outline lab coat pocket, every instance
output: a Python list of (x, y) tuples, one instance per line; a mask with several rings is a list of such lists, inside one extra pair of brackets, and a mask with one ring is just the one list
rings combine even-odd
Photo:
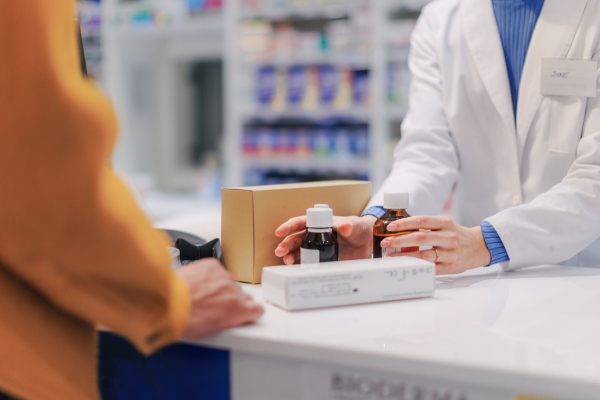
[(582, 132), (586, 106), (588, 99), (584, 97), (551, 95), (551, 117), (549, 150), (553, 152), (567, 154), (575, 154), (578, 143), (582, 136)]

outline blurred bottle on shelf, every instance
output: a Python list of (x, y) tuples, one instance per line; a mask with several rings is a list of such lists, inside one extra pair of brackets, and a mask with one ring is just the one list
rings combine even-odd
[(288, 74), (289, 86), (287, 103), (289, 107), (293, 109), (298, 109), (303, 98), (305, 93), (305, 89), (307, 85), (306, 72), (306, 68), (303, 66), (290, 66)]
[(273, 111), (278, 112), (282, 112), (286, 110), (288, 101), (288, 74), (286, 68), (277, 68), (275, 71), (275, 88), (273, 98), (271, 104)]
[(318, 77), (320, 100), (321, 105), (327, 108), (331, 107), (337, 91), (338, 81), (338, 75), (337, 71), (335, 67), (331, 65), (322, 65), (318, 67)]
[(353, 100), (352, 75), (352, 71), (344, 68), (339, 71), (339, 75), (340, 77), (338, 86), (335, 97), (332, 103), (335, 110), (347, 110), (352, 107)]
[(352, 84), (353, 92), (353, 100), (355, 105), (363, 107), (367, 107), (369, 102), (369, 70), (358, 70), (353, 72), (353, 80)]
[(296, 139), (295, 143), (296, 147), (294, 153), (298, 157), (302, 157), (306, 158), (312, 156), (312, 151), (310, 135), (309, 131), (305, 129), (300, 129), (296, 135)]
[(282, 157), (288, 157), (294, 154), (296, 145), (295, 141), (295, 137), (289, 129), (283, 127), (277, 129), (275, 133), (275, 147), (274, 151), (275, 155)]
[(276, 78), (276, 74), (275, 67), (271, 66), (265, 66), (258, 69), (257, 76), (256, 91), (258, 104), (262, 107), (266, 107), (270, 105), (273, 101), (275, 97), (276, 85), (277, 85)]
[(273, 38), (272, 47), (271, 51), (279, 57), (283, 59), (289, 59), (294, 53), (296, 49), (296, 36), (294, 31), (290, 23), (286, 21), (286, 22), (275, 23), (275, 28), (273, 34)]
[(319, 81), (319, 76), (318, 71), (316, 67), (309, 67), (305, 69), (306, 79), (306, 84), (301, 102), (301, 108), (306, 111), (312, 111), (318, 108), (320, 104)]

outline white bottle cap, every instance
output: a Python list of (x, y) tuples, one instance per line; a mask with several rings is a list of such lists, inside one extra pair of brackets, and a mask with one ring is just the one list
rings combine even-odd
[(409, 208), (409, 193), (403, 192), (384, 192), (384, 202), (383, 207), (388, 210), (392, 210), (407, 209)]
[(326, 204), (317, 204), (313, 207), (316, 208), (328, 208), (330, 207)]
[(327, 207), (321, 207), (325, 205), (316, 205), (315, 208), (311, 208), (307, 210), (307, 228), (331, 228), (333, 225), (333, 212), (331, 208)]

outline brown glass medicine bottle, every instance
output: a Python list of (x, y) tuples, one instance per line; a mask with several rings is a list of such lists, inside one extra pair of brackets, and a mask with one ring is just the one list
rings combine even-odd
[(381, 243), (385, 238), (389, 237), (405, 235), (417, 231), (413, 230), (398, 232), (390, 232), (387, 228), (389, 224), (400, 219), (410, 217), (406, 210), (409, 206), (409, 193), (394, 193), (386, 192), (384, 195), (384, 207), (387, 211), (374, 223), (373, 234), (373, 258), (381, 258), (387, 254), (394, 253), (419, 251), (419, 246), (398, 248), (382, 248)]
[(310, 264), (334, 261), (338, 261), (338, 244), (337, 239), (333, 230), (333, 211), (326, 205), (316, 205), (315, 207), (307, 210), (307, 233), (301, 245), (300, 254), (300, 260), (301, 264)]

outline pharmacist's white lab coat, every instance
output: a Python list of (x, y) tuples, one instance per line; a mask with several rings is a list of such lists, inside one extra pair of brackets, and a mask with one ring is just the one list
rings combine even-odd
[(475, 226), (485, 219), (493, 225), (501, 237), (511, 261), (502, 266), (509, 269), (548, 263), (600, 267), (600, 117), (600, 94), (596, 98), (541, 95), (541, 58), (584, 60), (599, 60), (600, 0), (546, 0), (532, 38), (523, 72), (519, 95), (516, 128), (503, 50), (490, 0), (437, 0), (424, 8), (411, 39), (410, 67), (413, 77), (410, 96), (410, 111), (402, 126), (403, 137), (395, 150), (395, 162), (391, 174), (369, 205), (382, 205), (383, 191), (408, 191), (411, 195), (409, 212), (413, 215), (438, 215), (456, 182), (457, 221), (466, 226)]

